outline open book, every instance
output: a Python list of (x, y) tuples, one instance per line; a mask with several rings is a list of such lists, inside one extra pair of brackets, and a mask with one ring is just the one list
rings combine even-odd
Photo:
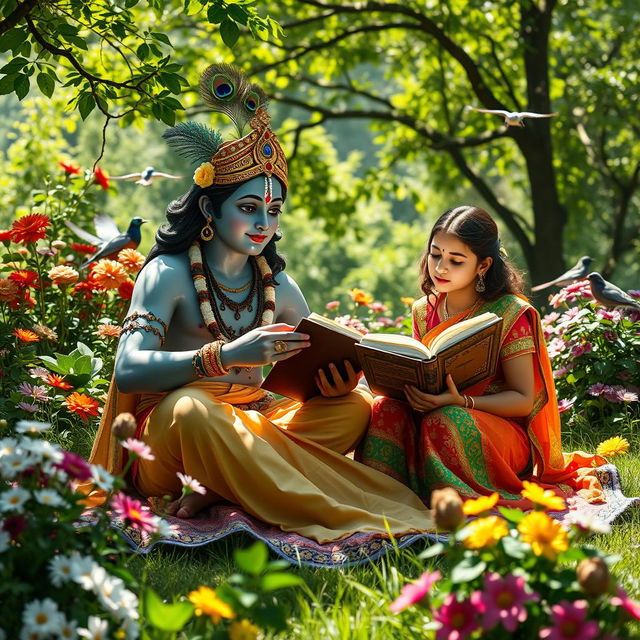
[(446, 389), (446, 375), (450, 372), (459, 392), (495, 374), (499, 352), (502, 319), (493, 313), (485, 313), (457, 323), (444, 330), (427, 345), (411, 337), (394, 334), (366, 334), (356, 347), (359, 361), (371, 390), (376, 394), (405, 399), (403, 387), (407, 384), (413, 385), (423, 391), (434, 394), (440, 393)]
[(458, 389), (462, 390), (494, 374), (497, 365), (502, 319), (490, 312), (458, 323), (445, 330), (427, 346), (410, 337), (397, 334), (368, 334), (364, 336), (357, 331), (317, 314), (313, 313), (298, 323), (295, 331), (309, 334), (311, 345), (295, 356), (275, 364), (262, 384), (263, 388), (303, 402), (320, 393), (314, 380), (317, 370), (322, 367), (328, 375), (327, 365), (332, 362), (345, 377), (344, 360), (349, 360), (356, 371), (363, 370), (373, 393), (405, 399), (403, 388), (404, 384), (412, 384), (429, 393), (438, 393), (444, 390), (446, 373), (451, 373)]

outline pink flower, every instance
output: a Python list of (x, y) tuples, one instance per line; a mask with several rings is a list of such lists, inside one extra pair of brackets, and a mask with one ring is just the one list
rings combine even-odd
[(111, 503), (112, 510), (115, 516), (124, 519), (125, 523), (140, 531), (155, 532), (157, 527), (157, 520), (147, 507), (144, 507), (141, 502), (126, 495), (120, 491), (112, 500)]
[(610, 330), (605, 330), (603, 333), (603, 337), (608, 340), (612, 342), (618, 340), (618, 336), (614, 331)]
[(599, 632), (599, 626), (597, 622), (593, 621), (586, 621), (588, 610), (588, 604), (586, 600), (580, 600), (573, 602), (563, 601), (551, 607), (552, 614), (551, 615), (554, 626), (543, 628), (540, 632), (539, 637), (544, 639), (555, 640), (568, 640), (572, 639), (583, 640), (592, 640), (598, 636)]
[(617, 392), (617, 396), (621, 402), (638, 402), (638, 394), (632, 392), (627, 390), (620, 390)]
[(127, 449), (136, 456), (141, 459), (150, 461), (155, 459), (155, 457), (152, 453), (151, 448), (147, 445), (139, 440), (133, 438), (129, 438), (121, 442), (122, 446)]
[(619, 391), (624, 391), (624, 387), (620, 385), (613, 385), (611, 386), (607, 385), (603, 390), (603, 394), (606, 400), (612, 403), (618, 403), (621, 401), (619, 395)]
[(63, 458), (61, 462), (55, 464), (56, 467), (62, 470), (72, 478), (79, 481), (83, 481), (91, 478), (92, 474), (91, 466), (80, 456), (74, 453), (67, 451), (63, 451)]
[(588, 392), (590, 395), (597, 396), (602, 395), (607, 387), (608, 386), (600, 382), (593, 385), (592, 385), (588, 388)]
[(463, 640), (479, 627), (476, 617), (476, 609), (469, 599), (458, 603), (454, 594), (449, 594), (445, 599), (440, 609), (434, 612), (434, 620), (440, 623), (440, 627), (436, 633), (436, 640)]
[(499, 621), (508, 632), (514, 632), (520, 623), (524, 622), (527, 618), (527, 612), (523, 604), (529, 601), (537, 601), (540, 596), (536, 593), (528, 593), (525, 589), (525, 579), (521, 576), (508, 575), (503, 578), (497, 573), (484, 574), (484, 590), (474, 592), (469, 599), (479, 613), (483, 614), (482, 625), (485, 630), (492, 629)]
[(553, 338), (549, 343), (547, 347), (549, 357), (553, 359), (564, 351), (566, 347), (566, 342), (561, 338)]
[(421, 575), (416, 582), (406, 585), (402, 588), (400, 596), (388, 606), (390, 611), (397, 613), (415, 604), (426, 604), (429, 592), (433, 584), (439, 579), (441, 575), (439, 571), (433, 572), (426, 572)]
[(202, 495), (206, 494), (206, 488), (197, 480), (191, 476), (178, 472), (177, 471), (177, 475), (183, 487), (183, 492), (187, 495), (190, 493), (198, 493)]
[(332, 310), (338, 308), (340, 304), (340, 301), (336, 300), (328, 302), (324, 307), (328, 310)]
[(548, 325), (552, 325), (555, 322), (560, 318), (560, 314), (556, 312), (552, 312), (550, 313), (545, 315), (541, 320), (542, 326), (547, 327)]
[(578, 357), (583, 355), (592, 351), (592, 346), (590, 342), (587, 341), (572, 348), (571, 355), (574, 357)]
[(629, 290), (628, 293), (631, 296), (636, 298), (640, 298), (640, 290)]
[(574, 404), (576, 400), (576, 397), (574, 397), (570, 399), (561, 399), (558, 403), (558, 409), (559, 413), (564, 413), (562, 412), (566, 411), (571, 408)]
[(373, 311), (377, 313), (381, 313), (387, 310), (387, 307), (382, 303), (378, 301), (373, 301), (375, 302), (371, 303), (370, 307)]
[(611, 311), (607, 309), (602, 307), (598, 307), (596, 312), (598, 316), (602, 319), (610, 320), (614, 322), (618, 322), (621, 318), (620, 312), (613, 310)]
[(618, 587), (616, 596), (612, 597), (610, 601), (612, 605), (622, 607), (631, 618), (636, 620), (640, 620), (640, 602), (629, 598), (624, 588)]
[(16, 404), (16, 407), (23, 410), (28, 412), (29, 413), (34, 413), (38, 411), (39, 410), (39, 406), (35, 404), (31, 404), (26, 402), (20, 402)]
[(556, 379), (565, 375), (569, 372), (569, 369), (565, 366), (563, 366), (558, 369), (553, 371), (553, 377)]
[(18, 390), (22, 395), (28, 396), (32, 398), (38, 402), (46, 402), (51, 399), (48, 395), (47, 388), (41, 385), (31, 385), (28, 383), (24, 382), (19, 385)]

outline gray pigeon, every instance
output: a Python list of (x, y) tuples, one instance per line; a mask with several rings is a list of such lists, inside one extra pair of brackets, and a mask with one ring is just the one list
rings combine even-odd
[(592, 294), (595, 299), (606, 307), (619, 307), (636, 310), (640, 311), (640, 303), (620, 288), (607, 281), (597, 272), (591, 272), (588, 277)]
[(589, 268), (593, 260), (590, 256), (583, 256), (578, 261), (571, 269), (551, 281), (531, 287), (533, 292), (538, 291), (553, 285), (560, 286), (565, 286), (574, 282), (585, 278), (589, 272)]

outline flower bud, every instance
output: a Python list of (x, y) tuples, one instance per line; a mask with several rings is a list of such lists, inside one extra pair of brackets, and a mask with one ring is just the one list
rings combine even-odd
[(463, 503), (458, 493), (451, 487), (434, 490), (431, 497), (431, 507), (434, 519), (437, 529), (444, 531), (454, 531), (466, 520), (463, 511)]
[(5, 419), (0, 419), (0, 432), (4, 431), (8, 426), (8, 421)]
[(576, 572), (578, 581), (583, 590), (589, 595), (594, 596), (600, 595), (606, 593), (609, 587), (610, 581), (610, 575), (608, 567), (602, 558), (598, 557), (583, 559), (577, 567)]
[(125, 440), (129, 438), (133, 438), (135, 436), (137, 429), (137, 424), (134, 416), (130, 413), (121, 413), (117, 415), (112, 424), (112, 432), (115, 438), (119, 440)]

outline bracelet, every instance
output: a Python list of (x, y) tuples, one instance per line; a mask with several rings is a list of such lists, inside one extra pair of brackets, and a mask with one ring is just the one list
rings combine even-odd
[(475, 402), (473, 397), (471, 396), (469, 396), (470, 404), (471, 405), (470, 407), (471, 409), (475, 409)]
[(464, 408), (468, 408), (469, 406), (469, 400), (467, 395), (463, 394), (462, 393), (462, 397), (464, 400)]
[(219, 340), (205, 344), (199, 351), (201, 357), (202, 369), (207, 377), (217, 377), (225, 375), (230, 372), (224, 368), (221, 359), (221, 349), (225, 341)]
[(205, 373), (202, 366), (202, 360), (200, 351), (199, 350), (194, 353), (192, 360), (192, 365), (197, 377), (201, 378), (205, 377)]

